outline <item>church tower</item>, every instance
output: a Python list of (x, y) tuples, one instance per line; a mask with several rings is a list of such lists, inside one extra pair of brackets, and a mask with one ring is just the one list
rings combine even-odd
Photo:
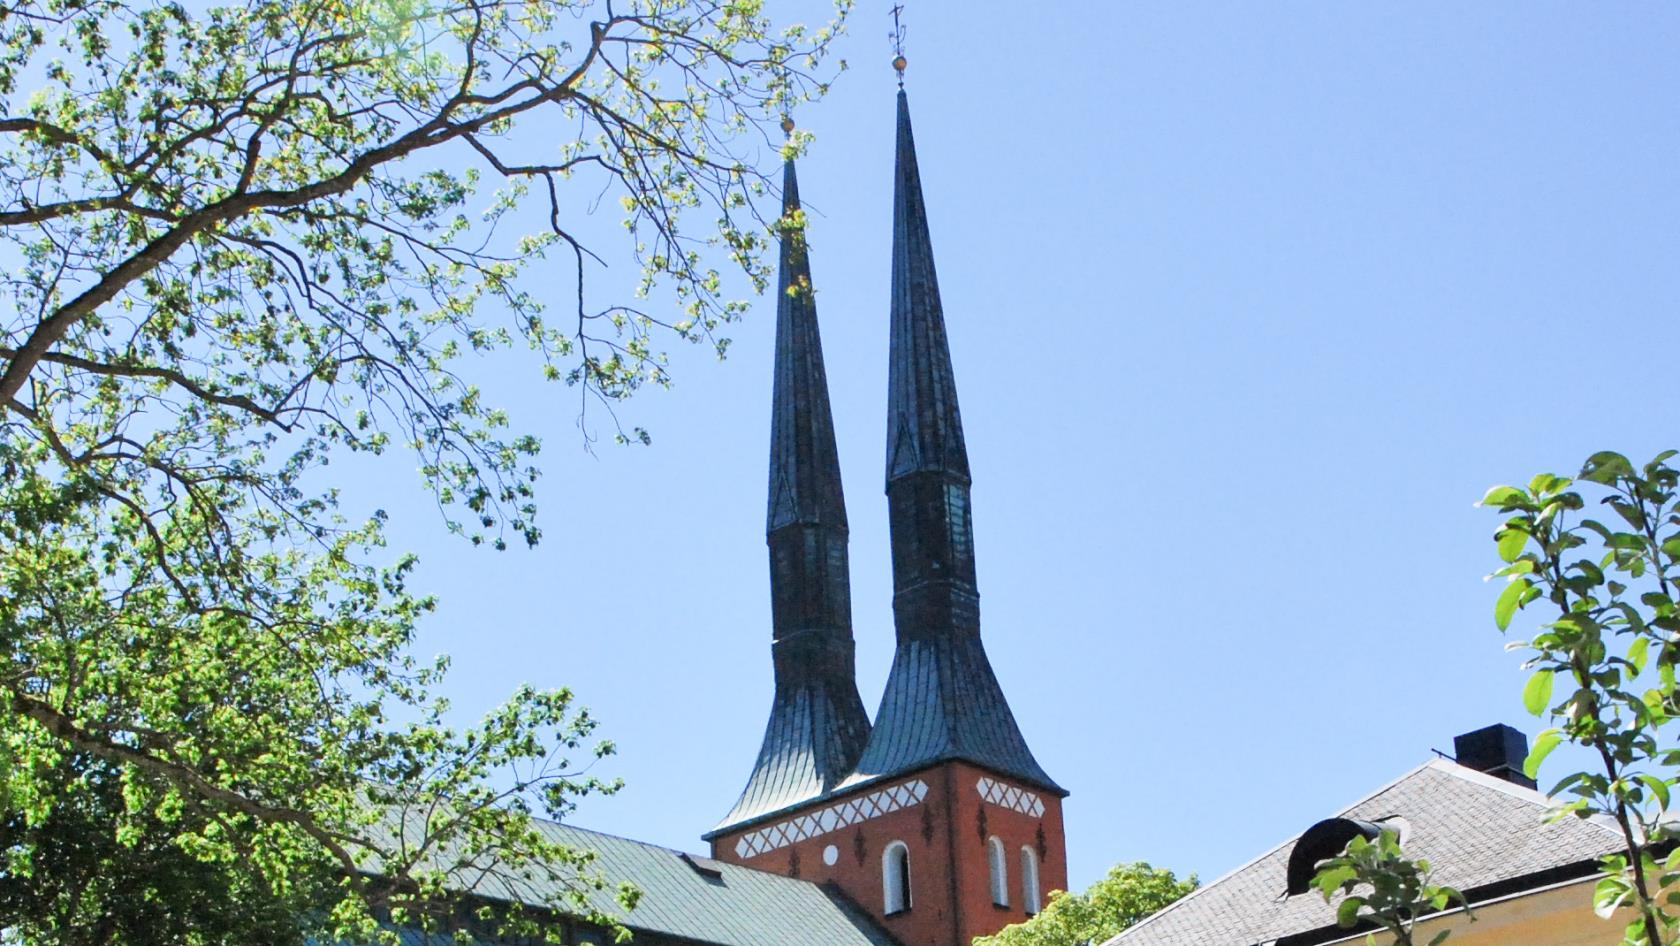
[[(1038, 912), (1048, 891), (1068, 886), (1061, 804), (1067, 793), (1040, 768), (1020, 732), (982, 646), (970, 502), (971, 480), (906, 95), (898, 91), (893, 224), (886, 484), (891, 535), (897, 651), (874, 724), (845, 731), (867, 735), (846, 776), (812, 794), (789, 790), (753, 806), (744, 801), (707, 837), (718, 859), (832, 884), (874, 915), (906, 946), (962, 946)], [(800, 746), (773, 752), (769, 733), (747, 792), (749, 796), (769, 761), (800, 758)], [(777, 392), (780, 399), (785, 316), (778, 316)], [(784, 241), (782, 283), (788, 285), (789, 249)], [(847, 622), (846, 681), (851, 682), (850, 634)], [(778, 707), (784, 670), (777, 650)], [(772, 522), (777, 493), (772, 455)], [(808, 339), (816, 337), (813, 308)]]

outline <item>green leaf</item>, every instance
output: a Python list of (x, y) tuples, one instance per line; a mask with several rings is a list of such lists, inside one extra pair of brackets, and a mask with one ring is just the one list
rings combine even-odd
[(1601, 919), (1608, 919), (1628, 896), (1631, 892), (1631, 887), (1627, 880), (1618, 873), (1602, 879), (1597, 885), (1594, 892), (1594, 911)]
[(1364, 905), (1364, 898), (1354, 897), (1347, 897), (1337, 906), (1337, 923), (1340, 928), (1351, 928), (1359, 921), (1359, 911)]
[(1583, 467), (1579, 478), (1603, 485), (1613, 484), (1619, 476), (1632, 476), (1635, 470), (1626, 457), (1613, 451), (1602, 451), (1592, 455)]
[(1642, 699), (1648, 715), (1659, 721), (1667, 715), (1664, 709), (1666, 702), (1666, 695), (1659, 689), (1650, 689), (1643, 694)]
[(1648, 660), (1651, 638), (1641, 636), (1637, 638), (1629, 648), (1627, 659), (1633, 667), (1635, 676), (1643, 672)]
[(1507, 577), (1515, 575), (1530, 574), (1536, 570), (1535, 559), (1531, 556), (1517, 560), (1493, 573), (1490, 577)]
[(1525, 593), (1534, 586), (1528, 579), (1523, 578), (1510, 583), (1498, 599), (1495, 610), (1496, 623), (1500, 631), (1507, 630), (1515, 613), (1522, 605)]
[(1514, 500), (1521, 499), (1525, 495), (1522, 490), (1509, 486), (1495, 486), (1488, 491), (1477, 505), (1484, 506), (1503, 507)]
[(1646, 525), (1644, 513), (1641, 507), (1616, 498), (1610, 498), (1605, 501), (1626, 521), (1633, 527), (1637, 529), (1644, 529)]
[(1646, 546), (1646, 540), (1643, 536), (1632, 533), (1619, 532), (1611, 535), (1605, 542), (1606, 546), (1612, 549), (1628, 551), (1642, 551)]
[(1668, 783), (1662, 779), (1650, 774), (1640, 774), (1639, 779), (1652, 793), (1658, 800), (1661, 806), (1665, 810), (1670, 806), (1670, 793)]
[(1532, 676), (1525, 687), (1523, 695), (1523, 703), (1528, 712), (1537, 717), (1542, 716), (1550, 705), (1554, 683), (1554, 672), (1550, 670), (1540, 670)]
[(1313, 884), (1327, 896), (1343, 886), (1356, 880), (1358, 876), (1357, 870), (1346, 864), (1336, 864), (1332, 862), (1332, 866), (1326, 866), (1319, 871), (1313, 879)]
[(1507, 563), (1515, 562), (1522, 552), (1528, 541), (1529, 535), (1525, 532), (1509, 526), (1499, 531), (1496, 536), (1498, 553), (1503, 561)]
[(1604, 583), (1605, 577), (1602, 569), (1590, 561), (1582, 560), (1574, 563), (1570, 566), (1572, 570), (1578, 570), (1586, 580), (1595, 586)]
[(1561, 729), (1552, 728), (1542, 732), (1537, 737), (1523, 765), (1524, 772), (1530, 779), (1534, 779), (1546, 757), (1554, 751), (1563, 740)]

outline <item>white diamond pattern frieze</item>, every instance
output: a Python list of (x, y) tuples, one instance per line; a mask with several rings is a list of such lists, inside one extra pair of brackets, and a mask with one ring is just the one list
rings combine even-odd
[(976, 787), (978, 792), (986, 802), (1011, 809), (1035, 817), (1041, 817), (1045, 809), (1042, 799), (1038, 794), (1006, 784), (988, 777), (983, 777), (978, 780)]
[(820, 836), (847, 826), (921, 803), (929, 790), (926, 783), (918, 779), (832, 805), (818, 812), (805, 815), (751, 832), (738, 840), (735, 849), (738, 857), (747, 858), (778, 849), (799, 841)]

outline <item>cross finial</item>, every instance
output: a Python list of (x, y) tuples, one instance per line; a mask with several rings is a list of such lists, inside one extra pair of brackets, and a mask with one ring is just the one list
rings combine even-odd
[(907, 31), (901, 20), (901, 15), (904, 9), (902, 3), (895, 3), (891, 10), (894, 23), (894, 29), (889, 35), (893, 45), (895, 56), (892, 64), (897, 74), (899, 87), (903, 88), (903, 78), (907, 63), (903, 49)]

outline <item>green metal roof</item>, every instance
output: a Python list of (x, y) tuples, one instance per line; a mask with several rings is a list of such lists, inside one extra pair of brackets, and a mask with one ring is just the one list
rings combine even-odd
[[(596, 852), (595, 868), (607, 882), (607, 890), (590, 892), (592, 906), (639, 934), (638, 941), (679, 941), (720, 946), (899, 946), (898, 942), (857, 905), (833, 888), (568, 825), (538, 820), (537, 825), (550, 839), (575, 849)], [(485, 898), (534, 903), (557, 893), (547, 881), (535, 880), (520, 884), (505, 875), (491, 875), (473, 892)], [(615, 901), (614, 892), (621, 881), (633, 884), (643, 893), (635, 909), (627, 911)]]

